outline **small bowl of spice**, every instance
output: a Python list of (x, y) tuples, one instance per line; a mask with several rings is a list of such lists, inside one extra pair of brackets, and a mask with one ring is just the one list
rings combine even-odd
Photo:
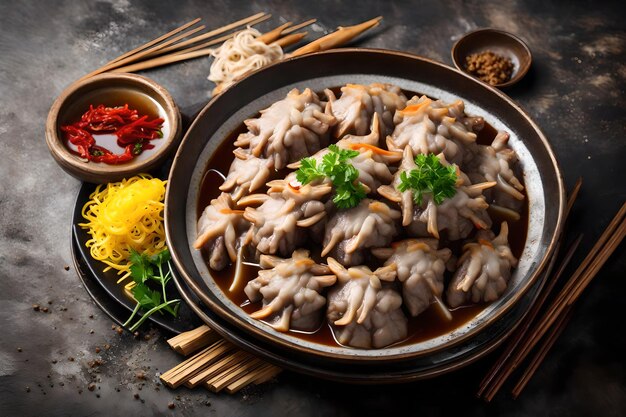
[(454, 44), (451, 54), (455, 67), (488, 84), (498, 88), (508, 87), (518, 82), (527, 72), (531, 65), (532, 55), (527, 45), (517, 36), (501, 30), (488, 28), (474, 31), (465, 35)]
[(134, 74), (115, 73), (98, 75), (72, 84), (56, 99), (49, 113), (46, 126), (46, 141), (53, 158), (68, 173), (81, 180), (94, 183), (105, 183), (119, 180), (141, 173), (146, 173), (158, 168), (177, 147), (181, 134), (181, 118), (180, 113), (170, 94), (153, 80)]

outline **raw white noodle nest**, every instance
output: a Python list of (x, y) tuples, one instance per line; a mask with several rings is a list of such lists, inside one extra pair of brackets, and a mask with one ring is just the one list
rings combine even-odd
[(250, 27), (243, 30), (227, 41), (221, 46), (213, 51), (214, 62), (211, 66), (209, 80), (214, 82), (218, 87), (221, 90), (231, 85), (246, 74), (252, 71), (274, 62), (281, 60), (283, 57), (283, 50), (279, 45), (275, 44), (268, 45), (257, 39), (262, 34), (257, 30)]

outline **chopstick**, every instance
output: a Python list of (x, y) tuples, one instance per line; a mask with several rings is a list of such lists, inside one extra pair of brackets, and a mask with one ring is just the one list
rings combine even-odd
[[(544, 286), (546, 281), (548, 281), (548, 287), (540, 289), (540, 295), (532, 306), (529, 312), (511, 338), (505, 350), (494, 364), (480, 384), (479, 390), (477, 394), (480, 397), (495, 379), (494, 387), (499, 387), (514, 369), (505, 370), (503, 374), (498, 374), (503, 368), (515, 350), (526, 336), (533, 322), (540, 312), (549, 295), (565, 270), (582, 240), (582, 234), (570, 245), (565, 256), (561, 262), (555, 273), (551, 276), (550, 272), (558, 258), (558, 252), (560, 251), (561, 241), (558, 245), (544, 276)], [(579, 178), (569, 195), (564, 216), (566, 222), (569, 217), (572, 207), (578, 196), (582, 185), (582, 179)]]
[[(522, 376), (520, 380), (513, 390), (513, 395), (517, 397), (526, 385), (567, 323), (571, 306), (581, 295), (626, 235), (626, 201), (594, 246), (577, 269), (568, 280), (544, 314), (536, 323), (529, 335), (520, 345), (515, 347), (517, 351), (509, 353), (510, 362), (501, 375), (489, 375), (483, 382), (479, 395), (484, 394), (485, 401), (490, 401), (500, 389), (506, 380), (512, 373), (525, 359), (546, 334), (550, 332), (536, 355), (532, 360), (530, 366)], [(489, 383), (493, 384), (487, 389)]]
[[(602, 245), (602, 250), (594, 251), (596, 247), (590, 252), (576, 272), (583, 270), (579, 274), (575, 273), (570, 279), (560, 293), (561, 297), (556, 300), (546, 314), (540, 324), (543, 324), (522, 352), (516, 363), (520, 363), (544, 335), (552, 328), (552, 333), (548, 336), (540, 350), (533, 360), (530, 367), (524, 374), (513, 390), (514, 397), (518, 397), (562, 331), (569, 320), (573, 303), (579, 298), (584, 290), (595, 277), (601, 268), (621, 242), (626, 235), (626, 201), (598, 242), (603, 241), (606, 236), (608, 243)], [(592, 263), (589, 267), (585, 269), (587, 263)]]
[(531, 363), (514, 388), (512, 392), (514, 399), (518, 398), (522, 391), (530, 380), (546, 356), (549, 351), (563, 331), (568, 322), (571, 317), (572, 313), (571, 309), (568, 309), (568, 312), (560, 318), (559, 322), (556, 324), (555, 329), (544, 342), (537, 353), (532, 360)]

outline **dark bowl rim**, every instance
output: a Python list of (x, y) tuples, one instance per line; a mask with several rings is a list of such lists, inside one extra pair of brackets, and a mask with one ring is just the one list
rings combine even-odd
[(465, 42), (471, 37), (479, 33), (490, 32), (500, 34), (512, 39), (519, 44), (528, 56), (528, 60), (525, 61), (523, 66), (520, 66), (514, 77), (507, 81), (493, 86), (486, 83), (485, 84), (491, 87), (500, 88), (505, 88), (513, 85), (520, 81), (527, 73), (532, 63), (533, 58), (531, 50), (526, 43), (519, 36), (501, 29), (485, 27), (486, 28), (479, 28), (466, 33), (454, 43), (451, 49), (451, 58), (454, 65), (458, 70), (468, 75), (464, 70), (461, 62), (458, 61), (457, 52), (460, 45)]
[[(182, 130), (182, 118), (178, 107), (170, 93), (162, 86), (155, 81), (142, 75), (127, 73), (103, 73), (88, 78), (75, 81), (62, 91), (52, 104), (46, 120), (45, 136), (47, 145), (52, 156), (59, 165), (70, 174), (86, 182), (98, 183), (114, 181), (130, 176), (155, 169), (159, 164), (163, 163), (180, 142)], [(87, 164), (77, 159), (76, 155), (69, 151), (58, 133), (58, 125), (62, 110), (74, 95), (82, 90), (93, 86), (93, 89), (115, 87), (115, 81), (122, 82), (126, 85), (133, 85), (146, 89), (146, 93), (164, 104), (163, 108), (170, 122), (170, 132), (158, 150), (141, 162), (131, 161), (127, 164), (113, 165)]]
[(554, 232), (537, 268), (533, 274), (525, 280), (525, 284), (490, 317), (467, 332), (439, 346), (419, 351), (376, 357), (361, 357), (325, 352), (309, 348), (272, 335), (257, 327), (247, 324), (233, 314), (229, 309), (207, 296), (187, 271), (185, 264), (181, 261), (176, 246), (172, 244), (174, 232), (171, 228), (170, 216), (174, 216), (168, 203), (176, 195), (169, 186), (166, 191), (164, 220), (166, 237), (176, 267), (185, 282), (207, 307), (231, 323), (243, 329), (254, 337), (273, 342), (283, 348), (292, 348), (307, 354), (348, 362), (359, 360), (373, 363), (398, 361), (413, 357), (423, 356), (439, 350), (455, 346), (485, 329), (513, 307), (537, 280), (545, 268), (562, 232), (565, 204), (565, 196), (564, 183), (561, 170), (551, 145), (541, 130), (525, 111), (503, 92), (476, 79), (461, 71), (443, 63), (410, 53), (385, 49), (363, 48), (344, 48), (309, 54), (299, 57), (290, 58), (257, 70), (242, 79), (221, 94), (212, 98), (198, 114), (187, 131), (175, 156), (167, 183), (172, 184), (172, 178), (178, 164), (183, 164), (181, 153), (199, 121), (215, 106), (219, 105), (219, 99), (240, 85), (244, 85), (258, 73), (272, 70), (294, 60), (305, 60), (322, 55), (363, 53), (370, 54), (396, 55), (408, 59), (422, 61), (457, 73), (479, 88), (487, 89), (509, 104), (534, 130), (545, 148), (556, 174), (556, 182), (558, 186), (558, 213)]

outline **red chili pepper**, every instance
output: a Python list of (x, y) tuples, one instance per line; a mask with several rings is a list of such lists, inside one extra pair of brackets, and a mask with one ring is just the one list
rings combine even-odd
[(79, 123), (82, 127), (94, 133), (103, 132), (114, 132), (119, 128), (138, 119), (139, 115), (137, 110), (130, 109), (127, 104), (122, 107), (105, 107), (104, 105), (100, 105), (94, 108), (91, 104), (90, 109), (84, 114), (83, 114)]
[[(104, 105), (90, 106), (89, 110), (82, 115), (80, 120), (72, 125), (62, 126), (61, 129), (65, 134), (66, 139), (77, 147), (78, 154), (89, 161), (100, 162), (114, 165), (128, 162), (145, 150), (155, 148), (148, 141), (162, 137), (161, 127), (165, 119), (159, 118), (148, 120), (148, 116), (140, 116), (137, 110), (130, 109), (126, 103), (123, 107), (105, 107)], [(101, 134), (104, 133), (116, 133), (118, 145), (126, 148), (123, 154), (114, 154), (106, 148), (97, 145), (93, 134)]]
[(164, 120), (160, 118), (155, 119), (151, 121), (147, 121), (148, 116), (143, 116), (137, 120), (118, 129), (116, 132), (118, 139), (118, 145), (123, 146), (132, 143), (136, 143), (138, 139), (145, 139), (149, 140), (159, 138), (159, 132)]

